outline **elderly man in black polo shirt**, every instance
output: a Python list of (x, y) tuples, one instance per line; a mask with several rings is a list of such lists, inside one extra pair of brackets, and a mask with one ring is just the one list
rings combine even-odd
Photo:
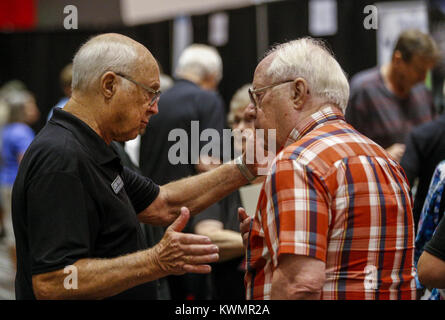
[[(159, 94), (159, 69), (152, 55), (145, 47), (129, 38), (116, 34), (105, 34), (93, 38), (83, 45), (76, 54), (73, 61), (72, 97), (63, 110), (55, 110), (52, 118), (30, 146), (23, 159), (13, 190), (13, 220), (17, 249), (16, 298), (21, 299), (93, 299), (110, 298), (145, 299), (153, 298), (148, 282), (170, 274), (182, 274), (186, 272), (205, 273), (211, 271), (208, 264), (218, 260), (217, 248), (207, 237), (180, 233), (190, 216), (222, 198), (251, 179), (256, 169), (239, 162), (230, 162), (206, 173), (161, 186), (122, 167), (120, 160), (110, 147), (111, 141), (123, 141), (134, 139), (142, 128), (146, 126), (150, 117), (158, 112), (157, 105)], [(171, 224), (162, 240), (154, 247), (148, 250), (142, 237), (139, 221), (163, 226)], [(67, 285), (67, 275), (71, 276), (71, 285)]]

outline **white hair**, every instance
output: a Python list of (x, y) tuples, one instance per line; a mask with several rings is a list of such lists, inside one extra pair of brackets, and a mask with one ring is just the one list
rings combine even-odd
[(272, 78), (273, 82), (279, 81), (295, 79), (299, 77), (303, 78), (307, 81), (312, 94), (329, 102), (339, 107), (344, 113), (348, 104), (349, 92), (349, 85), (345, 74), (340, 65), (326, 47), (322, 41), (317, 40), (310, 38), (303, 38), (278, 45), (266, 54), (275, 54), (275, 55), (267, 71), (266, 75)]
[(222, 60), (218, 52), (215, 48), (201, 44), (193, 44), (185, 49), (181, 54), (175, 71), (177, 76), (180, 77), (188, 74), (192, 74), (202, 79), (209, 75), (215, 75), (218, 82), (222, 77)]
[(99, 36), (93, 38), (84, 44), (82, 46), (75, 55), (73, 61), (72, 89), (84, 90), (90, 86), (102, 76), (107, 71), (112, 71), (122, 73), (128, 75), (134, 70), (138, 55), (134, 46), (126, 39), (121, 39), (117, 37), (109, 38)]

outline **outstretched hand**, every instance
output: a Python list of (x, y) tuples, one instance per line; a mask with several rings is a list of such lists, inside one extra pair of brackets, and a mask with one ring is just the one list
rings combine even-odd
[(212, 269), (208, 263), (217, 262), (219, 258), (218, 251), (218, 247), (212, 244), (208, 237), (199, 235), (191, 234), (181, 233), (190, 218), (190, 213), (188, 208), (182, 207), (179, 217), (168, 227), (162, 239), (153, 249), (155, 250), (154, 257), (155, 262), (165, 275), (173, 274), (178, 275), (186, 273), (209, 273)]

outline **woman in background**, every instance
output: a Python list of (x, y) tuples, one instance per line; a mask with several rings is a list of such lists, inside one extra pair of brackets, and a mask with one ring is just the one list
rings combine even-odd
[(11, 261), (15, 264), (16, 259), (15, 252), (15, 241), (12, 224), (11, 213), (11, 197), (12, 189), (17, 173), (20, 162), (26, 150), (34, 138), (35, 135), (30, 126), (38, 120), (40, 116), (34, 97), (31, 93), (25, 90), (18, 90), (9, 93), (5, 99), (9, 109), (9, 115), (7, 124), (1, 129), (1, 154), (2, 160), (0, 168), (0, 186), (2, 201), (4, 208), (4, 225), (6, 236), (5, 240), (10, 251)]

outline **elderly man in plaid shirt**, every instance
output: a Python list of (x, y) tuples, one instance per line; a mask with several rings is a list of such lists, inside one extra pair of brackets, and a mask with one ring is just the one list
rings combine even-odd
[(348, 82), (340, 66), (321, 42), (308, 38), (304, 38), (277, 46), (261, 61), (255, 71), (248, 114), (255, 119), (255, 127), (267, 130), (276, 129), (277, 146), (281, 148), (271, 167), (260, 194), (255, 215), (251, 220), (241, 207), (239, 213), (246, 249), (246, 295), (248, 299), (416, 299), (413, 260), (414, 246), (412, 204), (408, 183), (402, 169), (384, 149), (357, 131), (345, 121), (344, 116), (349, 94)]

